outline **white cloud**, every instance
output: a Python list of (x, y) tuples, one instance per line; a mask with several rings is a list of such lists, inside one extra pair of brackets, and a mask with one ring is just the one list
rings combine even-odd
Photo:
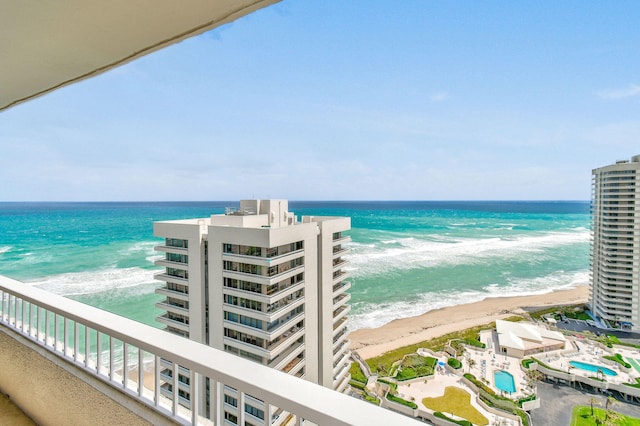
[(631, 97), (640, 96), (640, 85), (632, 84), (628, 87), (623, 89), (616, 89), (603, 91), (597, 94), (602, 98), (605, 99), (615, 100), (627, 98)]
[(440, 92), (435, 93), (430, 96), (430, 100), (434, 102), (439, 102), (447, 100), (449, 97), (449, 96), (448, 92), (444, 91), (440, 91)]

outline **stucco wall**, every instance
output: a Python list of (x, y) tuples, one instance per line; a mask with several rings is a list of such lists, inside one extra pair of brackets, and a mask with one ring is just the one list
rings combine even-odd
[[(81, 370), (52, 355), (45, 352), (26, 339), (0, 326), (0, 391), (10, 396), (11, 400), (39, 425), (112, 425), (121, 424), (132, 425), (171, 424), (166, 418), (154, 413), (148, 408)], [(143, 419), (133, 411), (149, 417), (149, 422)], [(66, 370), (74, 371), (77, 376)]]

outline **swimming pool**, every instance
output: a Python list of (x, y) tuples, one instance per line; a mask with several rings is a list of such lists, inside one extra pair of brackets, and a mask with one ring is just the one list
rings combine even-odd
[(502, 391), (512, 393), (516, 391), (514, 379), (512, 375), (506, 371), (502, 370), (495, 370), (494, 373), (494, 382), (496, 387)]
[(578, 361), (570, 361), (570, 365), (576, 368), (591, 372), (596, 373), (600, 370), (607, 376), (617, 376), (617, 372), (608, 368), (601, 366), (582, 362)]

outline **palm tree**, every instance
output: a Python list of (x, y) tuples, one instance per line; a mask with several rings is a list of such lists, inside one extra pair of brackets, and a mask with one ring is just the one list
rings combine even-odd
[(473, 358), (469, 357), (467, 357), (468, 371), (469, 373), (472, 367), (473, 368), (475, 366), (476, 362)]
[(605, 420), (603, 421), (603, 425), (608, 426), (614, 426), (618, 425), (620, 420), (622, 419), (622, 415), (620, 413), (610, 410), (606, 412), (605, 413)]
[(605, 414), (604, 423), (607, 423), (607, 420), (611, 417), (616, 415), (618, 413), (616, 413), (609, 407), (612, 407), (618, 404), (618, 402), (614, 397), (609, 395), (606, 399), (605, 406)]
[(533, 389), (535, 382), (540, 381), (542, 380), (544, 375), (540, 372), (539, 371), (530, 369), (526, 371), (525, 375), (525, 379), (527, 383), (527, 384), (531, 389), (533, 394)]
[(589, 398), (589, 400), (591, 411), (591, 415), (593, 418), (594, 414), (594, 405), (600, 405), (600, 402), (593, 396)]

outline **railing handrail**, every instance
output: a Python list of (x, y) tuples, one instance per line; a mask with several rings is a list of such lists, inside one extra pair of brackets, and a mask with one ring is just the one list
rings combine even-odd
[[(70, 320), (162, 358), (167, 359), (200, 375), (235, 388), (256, 398), (262, 399), (267, 404), (282, 408), (300, 417), (321, 425), (417, 424), (415, 420), (381, 408), (248, 360), (170, 333), (28, 285), (0, 275), (1, 311), (0, 323), (34, 341), (33, 336), (20, 330), (16, 323), (22, 318), (15, 318), (15, 327), (4, 321), (5, 293)], [(63, 354), (48, 348), (65, 359)], [(222, 366), (219, 369), (211, 366)]]

